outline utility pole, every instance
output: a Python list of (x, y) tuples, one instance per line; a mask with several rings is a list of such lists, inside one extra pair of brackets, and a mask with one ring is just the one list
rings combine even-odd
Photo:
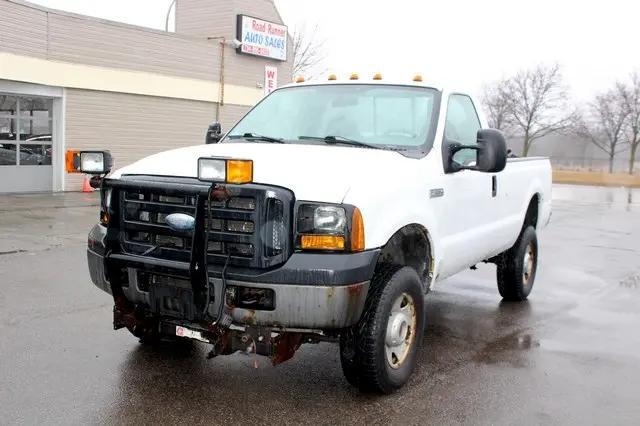
[(172, 0), (171, 4), (169, 6), (166, 16), (165, 27), (165, 31), (168, 32), (169, 30), (169, 21), (171, 10), (174, 6), (176, 2), (176, 0)]

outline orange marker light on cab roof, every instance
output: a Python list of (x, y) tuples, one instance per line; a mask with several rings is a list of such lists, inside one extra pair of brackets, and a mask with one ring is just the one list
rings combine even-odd
[(305, 80), (304, 76), (298, 76), (294, 79), (295, 83), (301, 83), (305, 81)]
[(328, 76), (328, 80), (330, 81), (334, 81), (337, 80), (337, 76), (334, 74), (329, 74)]
[(350, 75), (350, 80), (358, 80), (359, 78), (359, 77), (358, 73), (355, 73), (355, 72)]
[(423, 80), (423, 78), (421, 74), (417, 74), (413, 77), (413, 81), (416, 82), (422, 82)]
[(378, 72), (373, 75), (373, 80), (382, 80), (382, 74)]

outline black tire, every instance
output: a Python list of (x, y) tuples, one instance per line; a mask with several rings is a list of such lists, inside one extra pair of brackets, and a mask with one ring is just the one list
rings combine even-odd
[[(536, 232), (534, 226), (528, 226), (524, 228), (514, 246), (502, 254), (497, 261), (497, 281), (499, 293), (505, 300), (512, 301), (522, 301), (526, 300), (532, 290), (535, 278), (538, 260), (538, 246)], [(528, 255), (531, 260), (530, 264), (524, 258)], [(525, 261), (529, 266), (525, 268)]]
[[(420, 279), (415, 270), (409, 267), (385, 266), (376, 272), (372, 280), (362, 316), (358, 324), (341, 335), (340, 346), (341, 363), (344, 375), (349, 383), (363, 391), (388, 394), (403, 386), (409, 379), (416, 363), (417, 353), (422, 341), (424, 330), (424, 296)], [(408, 342), (401, 354), (402, 359), (396, 358), (395, 366), (388, 360), (386, 339), (388, 322), (392, 319), (392, 309), (395, 305), (408, 307), (413, 314), (405, 318), (410, 319), (408, 327), (401, 328), (406, 332), (400, 332), (405, 338), (398, 340)], [(394, 359), (394, 352), (390, 359)]]

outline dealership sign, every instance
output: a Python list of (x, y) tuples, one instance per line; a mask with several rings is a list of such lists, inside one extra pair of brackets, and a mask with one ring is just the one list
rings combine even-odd
[(267, 95), (277, 88), (277, 68), (273, 66), (265, 66), (265, 75), (264, 90), (264, 94)]
[(244, 15), (237, 15), (237, 38), (241, 43), (238, 52), (248, 54), (284, 61), (287, 61), (287, 26)]

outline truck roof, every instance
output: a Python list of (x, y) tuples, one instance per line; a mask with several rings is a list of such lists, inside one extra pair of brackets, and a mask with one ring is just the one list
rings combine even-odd
[(281, 88), (289, 87), (323, 85), (344, 85), (348, 84), (352, 85), (365, 84), (389, 86), (389, 85), (402, 86), (408, 86), (430, 88), (442, 91), (443, 87), (428, 81), (415, 81), (412, 79), (384, 79), (362, 78), (354, 79), (345, 78), (341, 79), (316, 79), (308, 81), (298, 82), (293, 82), (283, 86)]

